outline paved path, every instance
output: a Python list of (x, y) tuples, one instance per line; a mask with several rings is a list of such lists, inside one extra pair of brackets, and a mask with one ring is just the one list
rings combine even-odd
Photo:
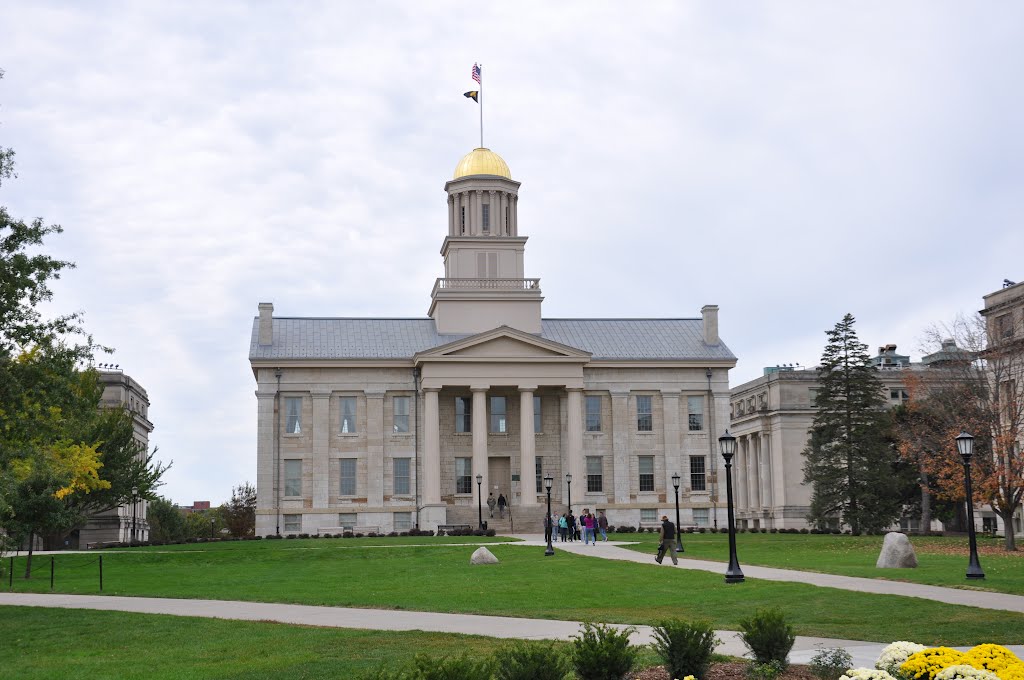
[[(951, 604), (1024, 613), (1024, 596), (993, 592), (952, 588), (903, 582), (756, 566), (746, 566), (741, 564), (742, 573), (748, 578), (800, 583), (860, 592), (921, 598)], [(647, 564), (653, 563), (654, 554), (639, 552), (621, 547), (622, 543), (611, 542), (600, 542), (596, 545), (586, 545), (580, 542), (553, 543), (557, 549), (576, 554)], [(705, 571), (724, 575), (726, 563), (680, 558), (678, 568)], [(545, 543), (541, 535), (517, 535), (520, 541), (509, 545), (544, 547)], [(666, 556), (663, 566), (672, 567), (670, 559)]]

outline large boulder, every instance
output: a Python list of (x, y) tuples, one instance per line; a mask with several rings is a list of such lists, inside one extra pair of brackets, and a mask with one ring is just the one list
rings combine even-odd
[(473, 554), (470, 561), (470, 565), (491, 564), (498, 564), (499, 560), (485, 547), (479, 547)]
[(885, 535), (882, 549), (876, 564), (876, 568), (916, 568), (918, 564), (914, 550), (907, 536), (897, 532), (890, 532)]

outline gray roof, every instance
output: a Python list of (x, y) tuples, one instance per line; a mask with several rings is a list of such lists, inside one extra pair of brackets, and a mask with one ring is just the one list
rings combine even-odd
[[(250, 345), (249, 360), (298, 359), (411, 359), (416, 353), (469, 337), (469, 334), (438, 334), (433, 319), (339, 318), (303, 318), (273, 317), (273, 343), (267, 347), (258, 345), (258, 318), (254, 319)], [(703, 342), (702, 319), (543, 319), (540, 337), (591, 353), (594, 360), (736, 360), (725, 344), (707, 345)]]

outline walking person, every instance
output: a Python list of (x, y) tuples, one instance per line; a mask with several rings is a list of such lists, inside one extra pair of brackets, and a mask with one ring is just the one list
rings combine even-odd
[(584, 519), (584, 539), (586, 544), (588, 537), (594, 546), (596, 546), (596, 517), (587, 510), (586, 509)]
[(661, 528), (659, 529), (660, 542), (655, 560), (657, 563), (661, 564), (666, 552), (670, 555), (673, 565), (677, 565), (678, 561), (673, 546), (676, 534), (676, 526), (668, 519), (667, 515), (663, 515)]
[(507, 501), (503, 494), (500, 494), (497, 501), (497, 505), (499, 512), (499, 517), (503, 520), (505, 510), (507, 506)]
[(569, 539), (570, 542), (575, 542), (578, 536), (577, 525), (577, 521), (575, 516), (570, 509), (567, 519), (567, 524)]
[(496, 505), (496, 501), (494, 497), (492, 492), (487, 500), (487, 505), (489, 509), (489, 517), (493, 519), (493, 513)]
[[(608, 541), (607, 531), (608, 525), (608, 521), (604, 511), (602, 510), (599, 515), (597, 522), (604, 542)], [(595, 539), (596, 542), (596, 536)]]
[(566, 542), (567, 538), (568, 530), (568, 524), (567, 517), (564, 513), (558, 520), (559, 532), (561, 542)]
[(553, 530), (552, 516), (545, 513), (544, 520), (543, 518), (544, 538), (545, 542), (550, 542), (552, 538), (552, 528)]

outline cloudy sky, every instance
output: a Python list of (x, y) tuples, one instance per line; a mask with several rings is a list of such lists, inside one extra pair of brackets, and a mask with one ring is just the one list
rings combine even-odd
[(474, 61), (484, 65), (485, 143), (504, 157), (520, 182), (520, 232), (529, 236), (526, 276), (541, 276), (548, 317), (694, 317), (705, 303), (720, 304), (722, 336), (740, 359), (732, 384), (756, 378), (767, 364), (817, 362), (827, 329), (850, 311), (869, 347), (892, 342), (918, 358), (923, 328), (981, 308), (981, 296), (1024, 276), (1023, 137), (1024, 7), (1013, 2), (671, 3), (523, 2), (512, 3), (26, 2), (0, 0), (0, 145), (16, 148), (20, 178), (0, 189), (0, 202), (19, 217), (41, 216), (67, 230), (48, 244), (53, 253), (79, 264), (57, 284), (54, 311), (85, 310), (87, 328), (148, 391), (160, 458), (174, 461), (163, 492), (178, 502), (226, 500), (233, 485), (255, 478), (255, 385), (246, 354), (257, 302), (271, 301), (282, 316), (425, 316), (446, 225), (445, 183), (461, 156), (478, 144), (477, 107), (463, 96)]

